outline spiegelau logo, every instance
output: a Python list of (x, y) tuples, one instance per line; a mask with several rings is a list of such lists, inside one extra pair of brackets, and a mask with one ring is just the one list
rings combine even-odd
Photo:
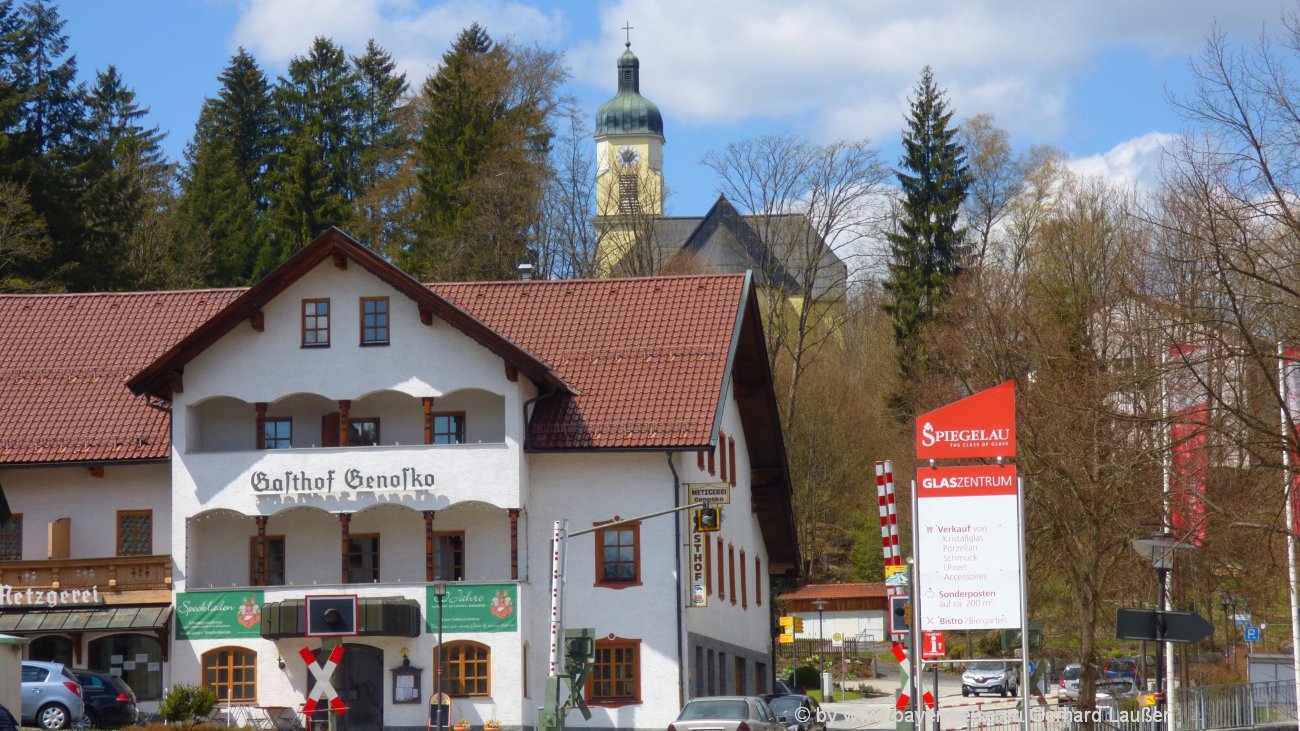
[(921, 441), (922, 446), (929, 447), (939, 444), (944, 444), (961, 447), (966, 446), (996, 446), (1009, 443), (1011, 436), (1011, 429), (970, 429), (936, 430), (931, 422), (925, 422), (921, 430), (922, 434)]

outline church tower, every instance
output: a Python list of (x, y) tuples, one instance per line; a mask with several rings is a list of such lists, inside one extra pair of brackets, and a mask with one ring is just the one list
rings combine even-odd
[(602, 274), (608, 274), (615, 270), (638, 240), (648, 237), (648, 221), (664, 214), (664, 194), (662, 149), (664, 142), (662, 117), (658, 108), (639, 93), (639, 59), (630, 51), (630, 40), (618, 60), (618, 91), (614, 97), (600, 106), (597, 112), (595, 130), (597, 173), (597, 224), (602, 234), (600, 255)]

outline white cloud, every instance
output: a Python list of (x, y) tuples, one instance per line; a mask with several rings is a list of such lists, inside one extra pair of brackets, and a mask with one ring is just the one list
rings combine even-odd
[(439, 66), (441, 56), (462, 30), (477, 21), (496, 40), (513, 39), (525, 43), (537, 42), (552, 48), (561, 45), (566, 28), (563, 13), (509, 0), (465, 0), (435, 4), (413, 0), (246, 0), (230, 46), (243, 46), (270, 69), (283, 69), (291, 58), (305, 53), (316, 36), (329, 37), (353, 55), (361, 53), (371, 38), (392, 55), (412, 86), (416, 86)]
[(1127, 140), (1100, 154), (1071, 160), (1068, 165), (1071, 171), (1083, 177), (1097, 177), (1123, 187), (1135, 187), (1152, 190), (1159, 187), (1161, 166), (1165, 152), (1177, 137), (1175, 135), (1159, 132), (1151, 132), (1133, 139)]
[(1213, 24), (1249, 39), (1263, 21), (1277, 22), (1284, 6), (1278, 1), (1236, 4), (1220, 19), (1215, 14), (1228, 9), (1214, 0), (1094, 0), (1090, 2), (1026, 3), (1021, 0), (938, 0), (928, 3), (866, 3), (855, 0), (791, 3), (786, 0), (664, 0), (654, 3), (620, 0), (600, 10), (600, 40), (583, 42), (568, 50), (577, 77), (591, 84), (612, 89), (624, 20), (634, 20), (633, 49), (643, 59), (642, 88), (647, 96), (687, 124), (735, 124), (752, 117), (803, 122), (822, 137), (896, 136), (921, 68), (929, 63), (959, 113), (989, 112), (1018, 139), (1036, 143), (1056, 139), (1070, 121), (1070, 82), (1088, 73), (1096, 55), (1109, 48), (1135, 48), (1156, 57), (1197, 54)]

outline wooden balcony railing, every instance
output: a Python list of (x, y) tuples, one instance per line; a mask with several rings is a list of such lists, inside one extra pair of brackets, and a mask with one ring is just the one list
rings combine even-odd
[(0, 583), (18, 587), (38, 589), (87, 589), (98, 587), (100, 591), (121, 591), (167, 589), (172, 585), (172, 560), (170, 555), (149, 556), (37, 560), (31, 561), (0, 561)]

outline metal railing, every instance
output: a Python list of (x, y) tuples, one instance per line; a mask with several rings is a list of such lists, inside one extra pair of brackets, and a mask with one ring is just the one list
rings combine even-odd
[(1180, 731), (1208, 731), (1218, 729), (1230, 729), (1266, 725), (1293, 724), (1297, 723), (1296, 685), (1295, 681), (1272, 681), (1267, 682), (1180, 688), (1175, 691), (1176, 721)]
[[(1114, 701), (1100, 701), (1096, 710), (1086, 711), (1074, 707), (1031, 705), (1028, 720), (1029, 731), (1079, 731), (1090, 726), (1097, 731), (1164, 731), (1151, 708), (1140, 708)], [(969, 713), (964, 724), (965, 731), (1019, 731), (1023, 729), (1021, 711), (1017, 708)], [(944, 723), (944, 728), (951, 728), (948, 723)]]

